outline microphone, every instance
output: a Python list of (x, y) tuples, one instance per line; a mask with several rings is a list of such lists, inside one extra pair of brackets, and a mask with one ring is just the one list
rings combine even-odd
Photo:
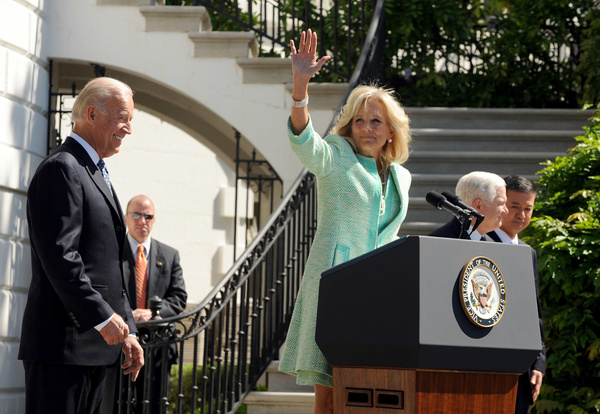
[(456, 206), (457, 206), (470, 213), (470, 215), (476, 219), (476, 221), (473, 227), (474, 231), (484, 219), (485, 217), (474, 208), (465, 204), (465, 203), (461, 201), (460, 197), (454, 194), (447, 191), (443, 191), (441, 195), (445, 196), (448, 201)]
[(447, 211), (454, 215), (458, 219), (461, 221), (465, 220), (471, 217), (471, 213), (465, 211), (461, 208), (447, 201), (446, 197), (434, 191), (430, 191), (426, 196), (426, 201), (438, 209)]
[(481, 214), (474, 208), (465, 204), (458, 196), (454, 194), (447, 191), (443, 191), (442, 194), (449, 202), (463, 209), (464, 210), (470, 211), (475, 218), (481, 218), (481, 221), (485, 217)]

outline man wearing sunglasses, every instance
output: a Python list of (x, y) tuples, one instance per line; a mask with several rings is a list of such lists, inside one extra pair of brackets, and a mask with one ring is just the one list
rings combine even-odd
[[(186, 305), (187, 295), (178, 250), (149, 237), (156, 220), (154, 205), (150, 198), (144, 195), (139, 195), (132, 198), (127, 204), (125, 217), (128, 233), (125, 242), (123, 262), (123, 271), (127, 290), (135, 322), (151, 320), (152, 312), (149, 308), (149, 299), (156, 296), (162, 300), (161, 317), (168, 317), (177, 315), (183, 311)], [(167, 351), (168, 359), (163, 361), (162, 350), (158, 349), (152, 359), (152, 379), (150, 389), (150, 413), (159, 413), (161, 363), (168, 364), (167, 374), (170, 370), (171, 365), (177, 362), (177, 349), (174, 344)], [(114, 393), (118, 388), (118, 366), (114, 365), (109, 370), (102, 409), (103, 413), (118, 412), (115, 403)], [(143, 369), (136, 383), (136, 401), (141, 401), (144, 387), (144, 374)], [(138, 403), (134, 412), (142, 413), (142, 405)], [(126, 377), (123, 382), (127, 385)]]

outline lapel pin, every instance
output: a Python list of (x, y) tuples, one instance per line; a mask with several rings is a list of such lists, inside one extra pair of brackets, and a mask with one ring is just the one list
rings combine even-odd
[(161, 267), (163, 264), (163, 262), (161, 261), (157, 261), (156, 264), (157, 267)]

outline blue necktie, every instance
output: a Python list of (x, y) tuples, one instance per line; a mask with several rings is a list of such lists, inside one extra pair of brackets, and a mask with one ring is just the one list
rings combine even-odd
[(109, 174), (104, 161), (100, 159), (97, 164), (99, 170), (102, 174), (105, 181), (108, 186), (108, 187), (112, 195), (112, 186), (110, 181)]

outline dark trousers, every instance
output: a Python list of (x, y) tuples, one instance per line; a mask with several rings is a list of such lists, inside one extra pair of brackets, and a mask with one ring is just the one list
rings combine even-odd
[(25, 370), (26, 402), (26, 414), (46, 414), (50, 413), (73, 414), (98, 414), (104, 388), (105, 374), (105, 367), (68, 365), (64, 364), (51, 364), (28, 361), (23, 361)]
[(104, 397), (101, 406), (100, 414), (111, 414), (124, 413), (142, 414), (144, 410), (143, 398), (145, 385), (149, 387), (148, 392), (148, 412), (151, 414), (159, 414), (161, 411), (161, 384), (164, 383), (165, 393), (168, 393), (169, 373), (171, 364), (166, 362), (166, 372), (163, 376), (161, 362), (158, 358), (153, 361), (153, 367), (151, 378), (147, 378), (147, 365), (141, 368), (136, 382), (129, 382), (129, 376), (124, 376), (120, 367), (121, 360), (107, 368)]
[(531, 386), (530, 377), (528, 372), (519, 375), (516, 401), (515, 414), (527, 414), (531, 405), (533, 404), (532, 390)]

